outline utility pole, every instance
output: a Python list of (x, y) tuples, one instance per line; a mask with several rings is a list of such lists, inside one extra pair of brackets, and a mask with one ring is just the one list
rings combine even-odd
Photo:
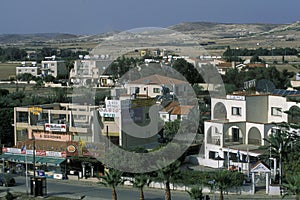
[(33, 133), (32, 132), (33, 147), (33, 183), (32, 181), (33, 189), (33, 194), (35, 198), (36, 194), (36, 171), (35, 166), (36, 168), (35, 163), (35, 153), (36, 149), (35, 140)]
[(283, 184), (282, 183), (282, 143), (280, 143), (279, 154), (279, 185)]

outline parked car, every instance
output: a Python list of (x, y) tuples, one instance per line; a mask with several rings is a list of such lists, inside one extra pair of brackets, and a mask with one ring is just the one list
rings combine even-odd
[(0, 177), (0, 185), (5, 187), (14, 186), (16, 183), (15, 179), (10, 175), (8, 174), (1, 174)]

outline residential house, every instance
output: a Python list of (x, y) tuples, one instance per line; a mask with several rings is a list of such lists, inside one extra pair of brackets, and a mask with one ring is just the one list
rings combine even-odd
[(21, 62), (21, 66), (17, 66), (16, 69), (16, 76), (18, 76), (26, 73), (36, 77), (36, 76), (40, 75), (40, 68), (41, 68), (39, 65), (38, 67), (36, 62), (32, 62), (29, 64), (26, 62)]
[(169, 93), (177, 97), (184, 97), (191, 96), (193, 92), (194, 91), (190, 89), (190, 85), (186, 81), (173, 78), (160, 75), (156, 74), (148, 76), (126, 83), (125, 83), (124, 87), (126, 90), (128, 95), (133, 95), (137, 94), (141, 95), (145, 95), (151, 98), (153, 98), (164, 95), (164, 93)]
[[(200, 151), (199, 164), (215, 168), (220, 167), (228, 167), (231, 165), (239, 165), (240, 168), (247, 169), (247, 165), (242, 165), (242, 161), (247, 160), (250, 156), (250, 162), (254, 161), (262, 152), (258, 148), (266, 144), (265, 139), (279, 128), (273, 123), (290, 122), (300, 119), (297, 117), (292, 117), (283, 111), (290, 111), (298, 107), (299, 109), (299, 104), (290, 100), (288, 96), (288, 90), (286, 94), (281, 91), (276, 91), (272, 94), (238, 94), (228, 95), (224, 98), (211, 98), (211, 120), (205, 121), (205, 137), (201, 152)], [(300, 97), (300, 93), (296, 92), (292, 95)], [(219, 156), (222, 160), (217, 159)]]
[(65, 61), (61, 60), (57, 60), (55, 55), (50, 57), (45, 57), (45, 61), (44, 59), (41, 63), (42, 67), (41, 68), (41, 72), (42, 76), (46, 76), (50, 75), (56, 78), (60, 78), (62, 77), (66, 78), (67, 77), (69, 72), (68, 71)]
[(193, 107), (194, 106), (188, 105), (180, 105), (179, 102), (174, 102), (172, 101), (168, 103), (163, 109), (159, 111), (160, 118), (165, 122), (178, 120), (187, 119), (189, 113)]
[(108, 87), (113, 86), (114, 83), (112, 79), (108, 75), (104, 75), (105, 70), (107, 69), (112, 62), (112, 60), (103, 59), (86, 57), (87, 58), (83, 59), (75, 60), (74, 64), (74, 68), (70, 70), (70, 79), (73, 84), (76, 85), (80, 86), (91, 85), (95, 87)]

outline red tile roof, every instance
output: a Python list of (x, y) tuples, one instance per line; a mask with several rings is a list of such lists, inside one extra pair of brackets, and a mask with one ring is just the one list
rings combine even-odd
[(188, 82), (181, 80), (164, 76), (163, 76), (157, 74), (149, 76), (139, 79), (129, 82), (129, 84), (143, 84), (147, 85), (152, 84), (167, 84), (188, 84)]

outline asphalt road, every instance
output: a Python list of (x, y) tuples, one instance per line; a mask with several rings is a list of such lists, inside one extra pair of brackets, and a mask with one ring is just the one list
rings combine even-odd
[[(111, 188), (107, 188), (102, 186), (95, 183), (88, 182), (84, 181), (64, 180), (59, 180), (47, 179), (47, 196), (60, 196), (77, 199), (84, 196), (86, 197), (83, 199), (88, 199), (92, 200), (96, 199), (105, 200), (111, 200), (111, 194), (112, 196)], [(128, 186), (117, 187), (117, 194), (119, 200), (130, 200), (139, 199), (139, 191), (135, 188)], [(164, 191), (159, 189), (155, 189), (145, 188), (145, 200), (164, 200)], [(15, 177), (17, 185), (9, 188), (13, 191), (26, 193), (25, 177)], [(188, 200), (190, 199), (187, 193), (182, 191), (171, 191), (172, 200)]]
[[(83, 199), (88, 200), (111, 200), (111, 194), (112, 196), (111, 188), (107, 188), (100, 185), (94, 182), (85, 181), (81, 180), (80, 181), (74, 180), (63, 180), (47, 179), (47, 196), (54, 196), (67, 197), (71, 199), (80, 199), (84, 197)], [(272, 196), (261, 193), (262, 194), (248, 195), (240, 195), (236, 194), (224, 195), (224, 200), (239, 200), (237, 199), (246, 200), (270, 200), (282, 200), (282, 196)], [(117, 194), (119, 200), (139, 200), (139, 192), (137, 189), (130, 186), (123, 186), (117, 188)], [(164, 190), (148, 188), (146, 187), (144, 191), (145, 193), (145, 200), (164, 200)], [(16, 179), (17, 185), (9, 188), (11, 191), (26, 193), (25, 177), (18, 176), (14, 178)], [(171, 190), (172, 200), (190, 200), (189, 196), (187, 192), (181, 191), (175, 191)], [(215, 194), (215, 199), (214, 195), (210, 194), (210, 200), (219, 200), (219, 194)], [(294, 195), (284, 199), (295, 199)], [(4, 189), (0, 187), (2, 191)]]

